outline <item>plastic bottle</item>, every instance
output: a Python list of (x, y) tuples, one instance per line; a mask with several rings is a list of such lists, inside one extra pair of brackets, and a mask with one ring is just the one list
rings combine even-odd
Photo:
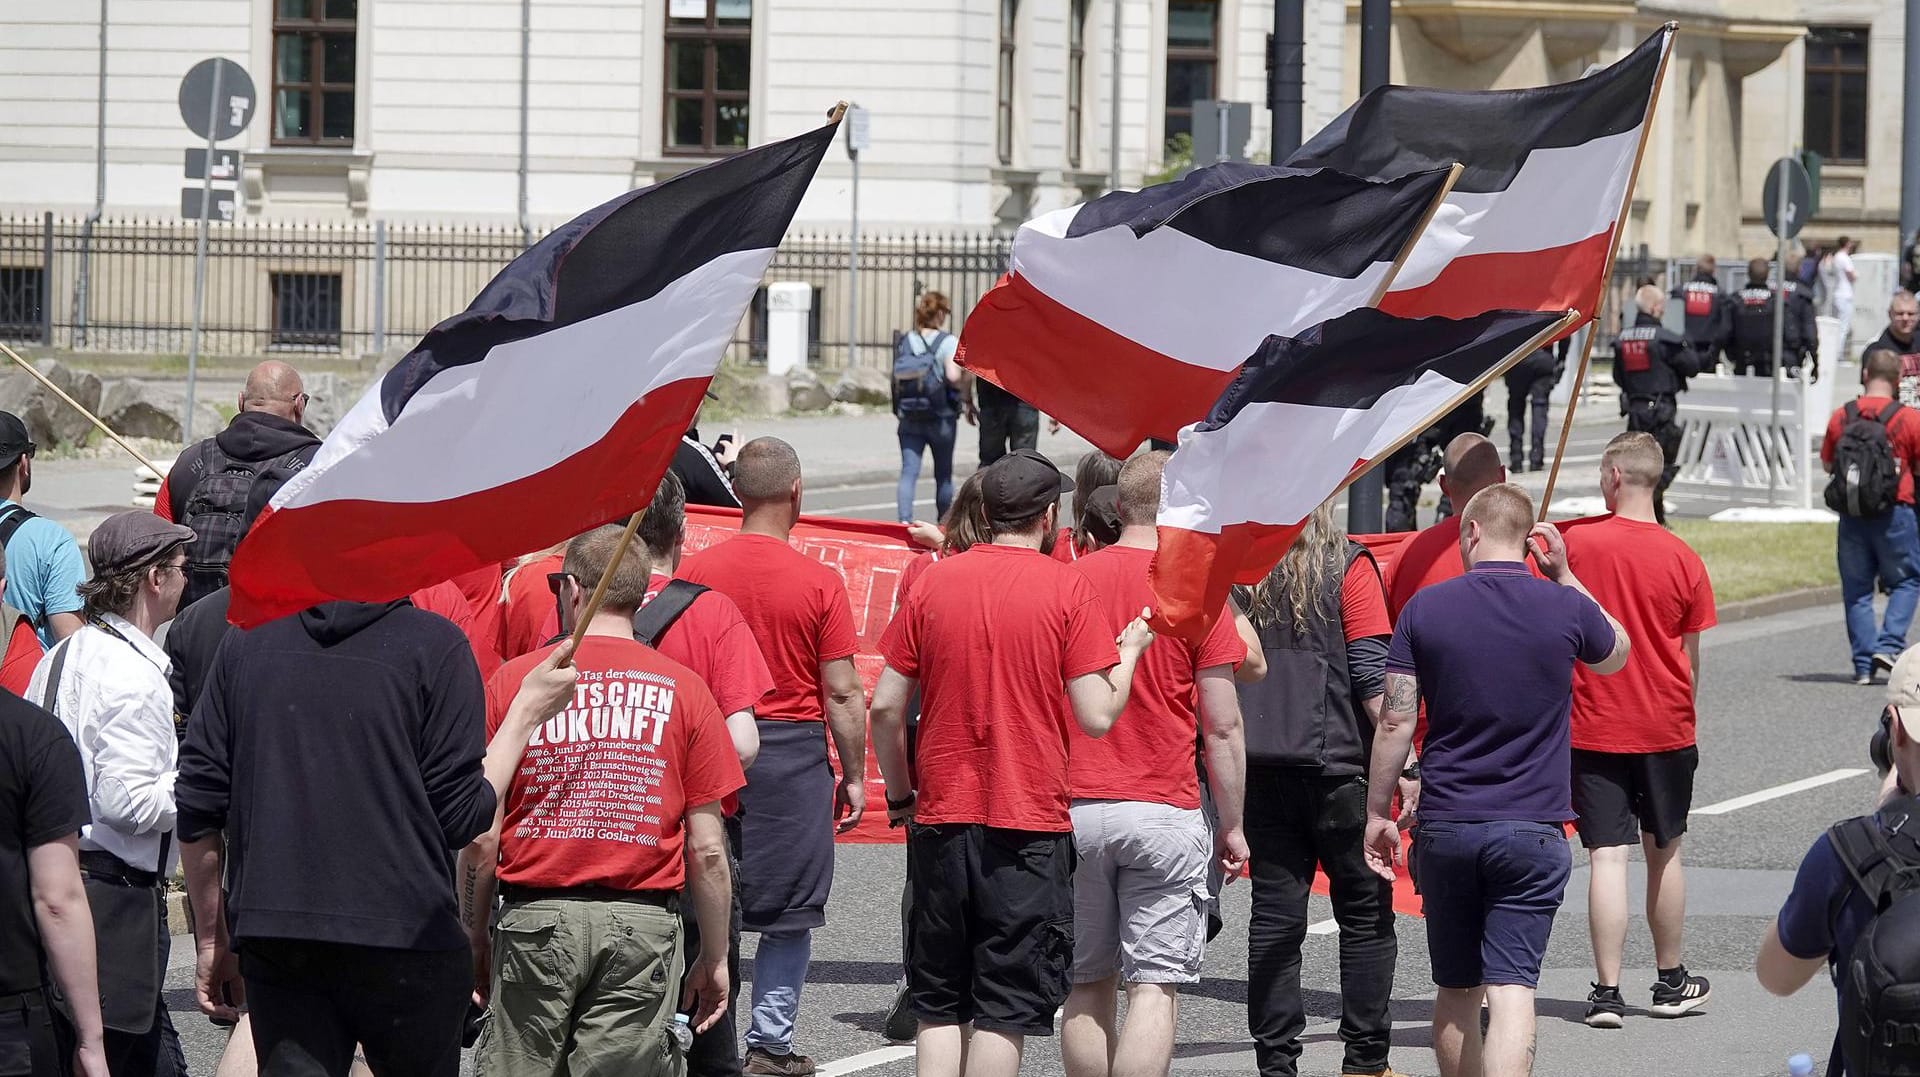
[[(694, 1035), (690, 1022), (690, 1016), (683, 1013), (676, 1013), (669, 1032), (683, 1055), (690, 1050), (694, 1039)], [(1810, 1068), (1806, 1073), (1811, 1073)]]
[(1788, 1061), (1788, 1069), (1789, 1077), (1812, 1077), (1814, 1070), (1814, 1064), (1812, 1059), (1807, 1053), (1792, 1055)]

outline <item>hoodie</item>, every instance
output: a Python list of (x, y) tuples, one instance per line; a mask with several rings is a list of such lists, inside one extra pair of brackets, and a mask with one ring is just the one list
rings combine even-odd
[(214, 465), (213, 449), (231, 460), (255, 465), (294, 453), (303, 467), (311, 461), (322, 440), (302, 425), (267, 412), (241, 412), (215, 437), (200, 442), (184, 451), (170, 470), (156, 498), (156, 512), (171, 520), (179, 520), (195, 487)]
[(451, 622), (401, 601), (387, 604), (327, 603), (249, 630), (227, 633), (190, 719), (176, 790), (182, 842), (224, 831), (228, 842), (226, 916), (237, 948), (250, 938), (270, 937), (428, 951), (465, 948), (453, 892), (453, 855), (492, 824), (496, 796), (484, 776), (484, 692), (468, 642)]

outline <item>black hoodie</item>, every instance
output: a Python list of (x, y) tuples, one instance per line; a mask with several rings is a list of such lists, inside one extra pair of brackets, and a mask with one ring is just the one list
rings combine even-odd
[(483, 687), (467, 639), (450, 621), (401, 601), (388, 604), (328, 603), (225, 638), (193, 712), (176, 785), (180, 840), (193, 841), (224, 829), (228, 840), (228, 925), (237, 946), (249, 938), (274, 937), (420, 950), (454, 950), (468, 945), (455, 911), (453, 854), (491, 826), (496, 796), (484, 778), (485, 723)]
[(211, 450), (215, 448), (228, 459), (249, 464), (258, 464), (296, 453), (302, 466), (311, 461), (321, 443), (320, 438), (300, 424), (267, 412), (241, 412), (215, 437), (200, 442), (184, 451), (169, 472), (166, 485), (174, 520), (181, 520), (189, 497), (203, 476), (215, 466)]

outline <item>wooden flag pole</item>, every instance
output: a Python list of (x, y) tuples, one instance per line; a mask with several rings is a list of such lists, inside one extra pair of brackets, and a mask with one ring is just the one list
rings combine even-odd
[(167, 473), (147, 458), (91, 411), (78, 402), (34, 366), (5, 344), (0, 342), (0, 351), (78, 412), (138, 461), (157, 478), (165, 480)]
[[(1627, 214), (1641, 165), (1672, 49), (1672, 35), (1677, 33), (1677, 22), (1669, 21), (1662, 27), (1670, 36), (1664, 47), (1653, 83), (1648, 105), (1644, 115), (1634, 161), (1614, 225), (1614, 232), (1599, 281), (1600, 289), (1610, 286), (1613, 266), (1618, 247), (1618, 231)], [(1588, 331), (1565, 414), (1554, 458), (1538, 509), (1538, 521), (1546, 521), (1577, 405), (1589, 367), (1590, 354), (1597, 331), (1599, 302), (1595, 302), (1595, 318), (1589, 319)]]
[(1465, 166), (1456, 162), (1450, 168), (1446, 178), (1394, 260), (1368, 303), (1372, 307), (1378, 307), (1389, 291), (1422, 237), (1462, 175)]
[(646, 512), (645, 506), (632, 514), (599, 580), (579, 616), (570, 636), (571, 645), (576, 651), (586, 632), (587, 626), (600, 609), (612, 579), (634, 538)]

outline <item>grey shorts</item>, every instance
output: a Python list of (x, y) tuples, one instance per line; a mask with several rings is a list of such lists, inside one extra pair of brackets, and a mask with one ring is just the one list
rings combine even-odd
[(1156, 803), (1076, 799), (1071, 809), (1079, 865), (1075, 873), (1074, 982), (1102, 981), (1118, 972), (1125, 983), (1198, 983), (1205, 942), (1208, 867), (1212, 851), (1211, 836), (1200, 812)]

